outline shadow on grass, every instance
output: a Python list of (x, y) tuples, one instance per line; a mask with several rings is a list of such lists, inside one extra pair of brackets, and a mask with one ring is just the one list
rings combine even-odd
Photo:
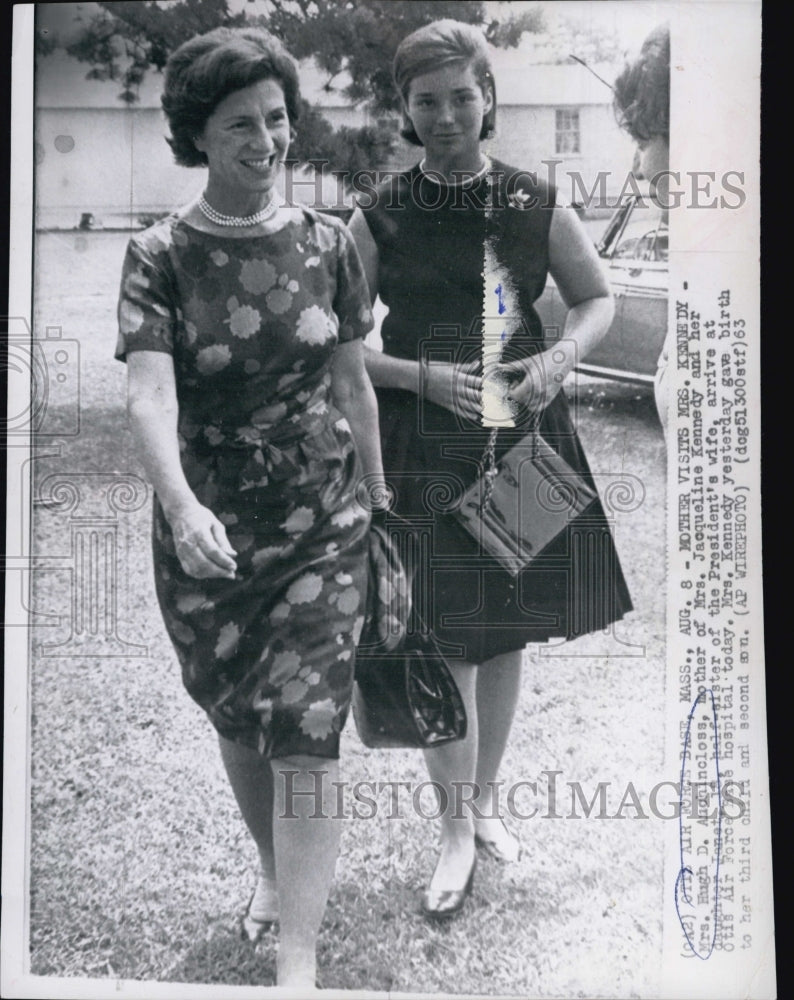
[[(409, 914), (413, 901), (413, 892), (405, 886), (393, 886), (388, 894), (374, 889), (364, 894), (349, 883), (334, 889), (322, 924), (318, 944), (318, 972), (321, 985), (326, 989), (361, 989), (386, 992), (394, 987), (397, 976), (389, 961), (393, 936), (387, 929), (391, 921), (403, 914)], [(241, 939), (238, 921), (232, 926), (220, 923), (208, 928), (204, 939), (196, 942), (161, 977), (163, 981), (208, 984), (275, 986), (278, 929), (267, 931), (256, 944)]]
[(419, 890), (412, 877), (409, 882), (394, 877), (365, 891), (350, 882), (335, 887), (321, 934), (319, 956), (322, 981), (327, 988), (356, 990), (461, 993), (470, 992), (472, 974), (487, 982), (490, 973), (482, 965), (498, 964), (506, 942), (520, 950), (537, 942), (540, 921), (558, 913), (560, 908), (547, 879), (545, 890), (527, 882), (520, 872), (494, 862), (480, 863), (472, 895), (461, 913), (451, 921), (426, 921), (419, 909)]
[(277, 938), (273, 931), (268, 931), (256, 945), (241, 938), (238, 926), (232, 929), (227, 926), (212, 929), (205, 940), (198, 941), (163, 977), (166, 981), (203, 984), (248, 985), (275, 986)]

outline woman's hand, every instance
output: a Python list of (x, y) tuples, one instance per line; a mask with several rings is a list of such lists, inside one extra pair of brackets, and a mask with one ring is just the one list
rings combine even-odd
[(570, 351), (562, 343), (533, 356), (499, 365), (496, 370), (508, 383), (507, 396), (533, 413), (541, 412), (547, 407), (561, 389), (565, 379), (575, 365)]
[(225, 527), (209, 509), (197, 503), (165, 513), (172, 531), (177, 556), (185, 573), (195, 578), (221, 578), (234, 579), (236, 570), (236, 553), (227, 539)]
[(181, 465), (177, 429), (178, 407), (173, 359), (168, 353), (144, 350), (131, 353), (128, 357), (128, 414), (132, 431), (142, 463), (153, 486), (173, 534), (177, 555), (184, 571), (195, 578), (234, 578), (236, 569), (235, 553), (227, 539), (224, 526), (209, 509), (201, 505), (190, 488)]
[(482, 378), (476, 374), (478, 366), (477, 361), (458, 365), (440, 362), (430, 362), (422, 364), (420, 374), (420, 394), (433, 403), (449, 410), (465, 420), (479, 423), (482, 413)]

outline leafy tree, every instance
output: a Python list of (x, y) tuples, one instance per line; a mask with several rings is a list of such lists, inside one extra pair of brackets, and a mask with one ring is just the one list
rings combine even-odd
[(176, 0), (164, 6), (150, 0), (115, 0), (98, 4), (101, 9), (89, 22), (81, 35), (66, 51), (90, 65), (88, 78), (120, 81), (120, 99), (129, 105), (137, 102), (140, 85), (147, 71), (163, 69), (170, 53), (187, 38), (219, 26), (258, 24), (276, 35), (298, 60), (311, 56), (328, 76), (327, 88), (333, 91), (336, 78), (346, 77), (339, 91), (347, 102), (367, 107), (378, 119), (375, 124), (357, 128), (346, 126), (334, 130), (316, 109), (305, 106), (298, 138), (291, 154), (301, 160), (325, 160), (344, 172), (382, 164), (396, 148), (395, 126), (385, 118), (399, 106), (391, 78), (392, 57), (400, 40), (415, 29), (438, 18), (449, 17), (481, 26), (488, 40), (499, 47), (516, 46), (525, 32), (542, 32), (544, 23), (540, 9), (529, 8), (500, 19), (487, 19), (485, 3), (464, 0), (268, 0), (264, 13), (232, 13), (226, 0)]
[(539, 9), (529, 9), (502, 22), (485, 20), (485, 4), (468, 0), (436, 0), (432, 3), (410, 0), (301, 0), (297, 3), (274, 3), (272, 13), (261, 18), (260, 23), (282, 39), (289, 50), (298, 58), (313, 56), (320, 67), (329, 74), (329, 86), (335, 77), (346, 71), (351, 81), (343, 88), (343, 95), (353, 104), (363, 103), (376, 112), (386, 112), (397, 109), (399, 102), (391, 77), (392, 60), (400, 41), (408, 34), (433, 20), (448, 18), (482, 26), (486, 37), (491, 43), (502, 47), (515, 46), (524, 31), (542, 31), (543, 17)]
[(395, 132), (390, 122), (382, 120), (376, 124), (359, 127), (341, 126), (335, 129), (317, 109), (304, 102), (298, 134), (290, 147), (289, 156), (300, 163), (310, 163), (323, 172), (330, 165), (333, 170), (351, 174), (359, 170), (371, 169), (384, 163), (395, 150)]
[(220, 26), (238, 26), (247, 22), (244, 14), (232, 15), (225, 0), (181, 0), (163, 7), (152, 1), (116, 0), (99, 4), (101, 11), (91, 18), (81, 37), (66, 48), (71, 55), (92, 65), (87, 78), (102, 80), (119, 80), (123, 86), (119, 98), (129, 104), (137, 103), (139, 86), (149, 68), (163, 69), (170, 53), (188, 38)]
[(615, 34), (596, 24), (573, 19), (553, 12), (546, 22), (542, 34), (527, 35), (521, 39), (521, 49), (526, 53), (528, 61), (534, 65), (547, 64), (567, 64), (575, 57), (591, 66), (600, 63), (621, 64), (624, 54)]

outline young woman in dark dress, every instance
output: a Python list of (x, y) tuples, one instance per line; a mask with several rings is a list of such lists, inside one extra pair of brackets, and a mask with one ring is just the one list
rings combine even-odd
[[(381, 471), (374, 393), (364, 367), (362, 338), (373, 324), (365, 279), (352, 239), (342, 223), (311, 210), (281, 207), (274, 191), (300, 105), (295, 65), (276, 40), (258, 29), (219, 29), (186, 42), (169, 59), (163, 100), (177, 163), (209, 167), (205, 193), (130, 240), (122, 276), (117, 356), (128, 365), (130, 425), (153, 490), (155, 585), (165, 624), (181, 664), (183, 683), (217, 730), (227, 775), (259, 853), (261, 870), (242, 928), (252, 940), (277, 919), (280, 925), (277, 982), (308, 994), (315, 986), (315, 944), (333, 875), (341, 824), (333, 820), (340, 736), (350, 706), (355, 649), (363, 624), (369, 516), (356, 499), (362, 474), (377, 486)], [(321, 774), (325, 808), (318, 816), (313, 795)]]
[[(446, 918), (460, 911), (472, 887), (477, 846), (505, 862), (518, 857), (519, 843), (500, 818), (496, 784), (518, 697), (523, 649), (528, 643), (575, 637), (605, 627), (631, 610), (631, 602), (600, 502), (588, 511), (597, 554), (583, 552), (569, 528), (516, 578), (480, 552), (477, 544), (443, 507), (451, 491), (476, 479), (492, 424), (498, 424), (496, 459), (525, 435), (537, 418), (542, 437), (594, 486), (561, 387), (566, 376), (607, 331), (613, 314), (612, 297), (598, 258), (574, 211), (557, 205), (555, 191), (535, 175), (487, 158), (480, 145), (493, 131), (496, 92), (483, 34), (468, 25), (445, 19), (419, 29), (402, 42), (395, 56), (394, 77), (403, 101), (406, 138), (425, 149), (419, 165), (380, 186), (376, 196), (363, 195), (350, 223), (374, 299), (377, 294), (390, 309), (382, 327), (383, 352), (366, 349), (366, 365), (377, 392), (385, 476), (395, 494), (394, 513), (431, 537), (415, 577), (414, 600), (448, 654), (468, 712), (467, 739), (425, 753), (430, 776), (445, 789), (450, 806), (443, 814), (440, 858), (421, 904), (427, 918)], [(560, 341), (547, 345), (534, 306), (550, 273), (570, 309)], [(502, 323), (504, 345), (495, 360), (484, 368), (484, 310)], [(474, 783), (476, 809), (453, 809), (463, 783)], [(484, 301), (496, 291), (499, 304)]]

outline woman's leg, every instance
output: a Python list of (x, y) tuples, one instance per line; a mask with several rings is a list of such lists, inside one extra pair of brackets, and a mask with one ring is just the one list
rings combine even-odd
[(479, 837), (496, 845), (495, 852), (507, 860), (518, 856), (518, 845), (506, 832), (500, 818), (501, 813), (499, 792), (495, 785), (512, 724), (520, 692), (523, 651), (519, 650), (499, 655), (486, 662), (479, 670), (476, 697), (479, 737), (476, 777), (478, 795), (476, 799), (475, 830)]
[(275, 783), (273, 830), (280, 924), (277, 985), (314, 989), (316, 975), (316, 940), (331, 887), (338, 850), (341, 824), (334, 817), (336, 797), (333, 782), (338, 781), (339, 769), (337, 760), (302, 755), (271, 760)]
[(486, 662), (478, 672), (476, 699), (479, 728), (479, 741), (476, 776), (479, 791), (478, 808), (485, 815), (496, 815), (496, 793), (491, 783), (496, 782), (501, 762), (510, 732), (520, 692), (523, 651), (519, 650), (499, 655)]
[(471, 810), (466, 807), (456, 808), (461, 799), (465, 782), (470, 788), (476, 774), (478, 738), (478, 720), (476, 694), (478, 667), (466, 663), (450, 661), (449, 665), (461, 694), (467, 717), (467, 734), (465, 738), (424, 752), (430, 778), (441, 786), (446, 794), (447, 806), (441, 817), (441, 851), (438, 863), (428, 888), (431, 893), (463, 889), (474, 860), (474, 830)]
[(276, 887), (273, 842), (273, 776), (270, 762), (252, 748), (233, 742), (219, 736), (221, 755), (226, 772), (243, 818), (256, 844), (260, 859), (261, 873), (248, 915), (256, 922), (262, 923), (278, 918), (278, 901)]

